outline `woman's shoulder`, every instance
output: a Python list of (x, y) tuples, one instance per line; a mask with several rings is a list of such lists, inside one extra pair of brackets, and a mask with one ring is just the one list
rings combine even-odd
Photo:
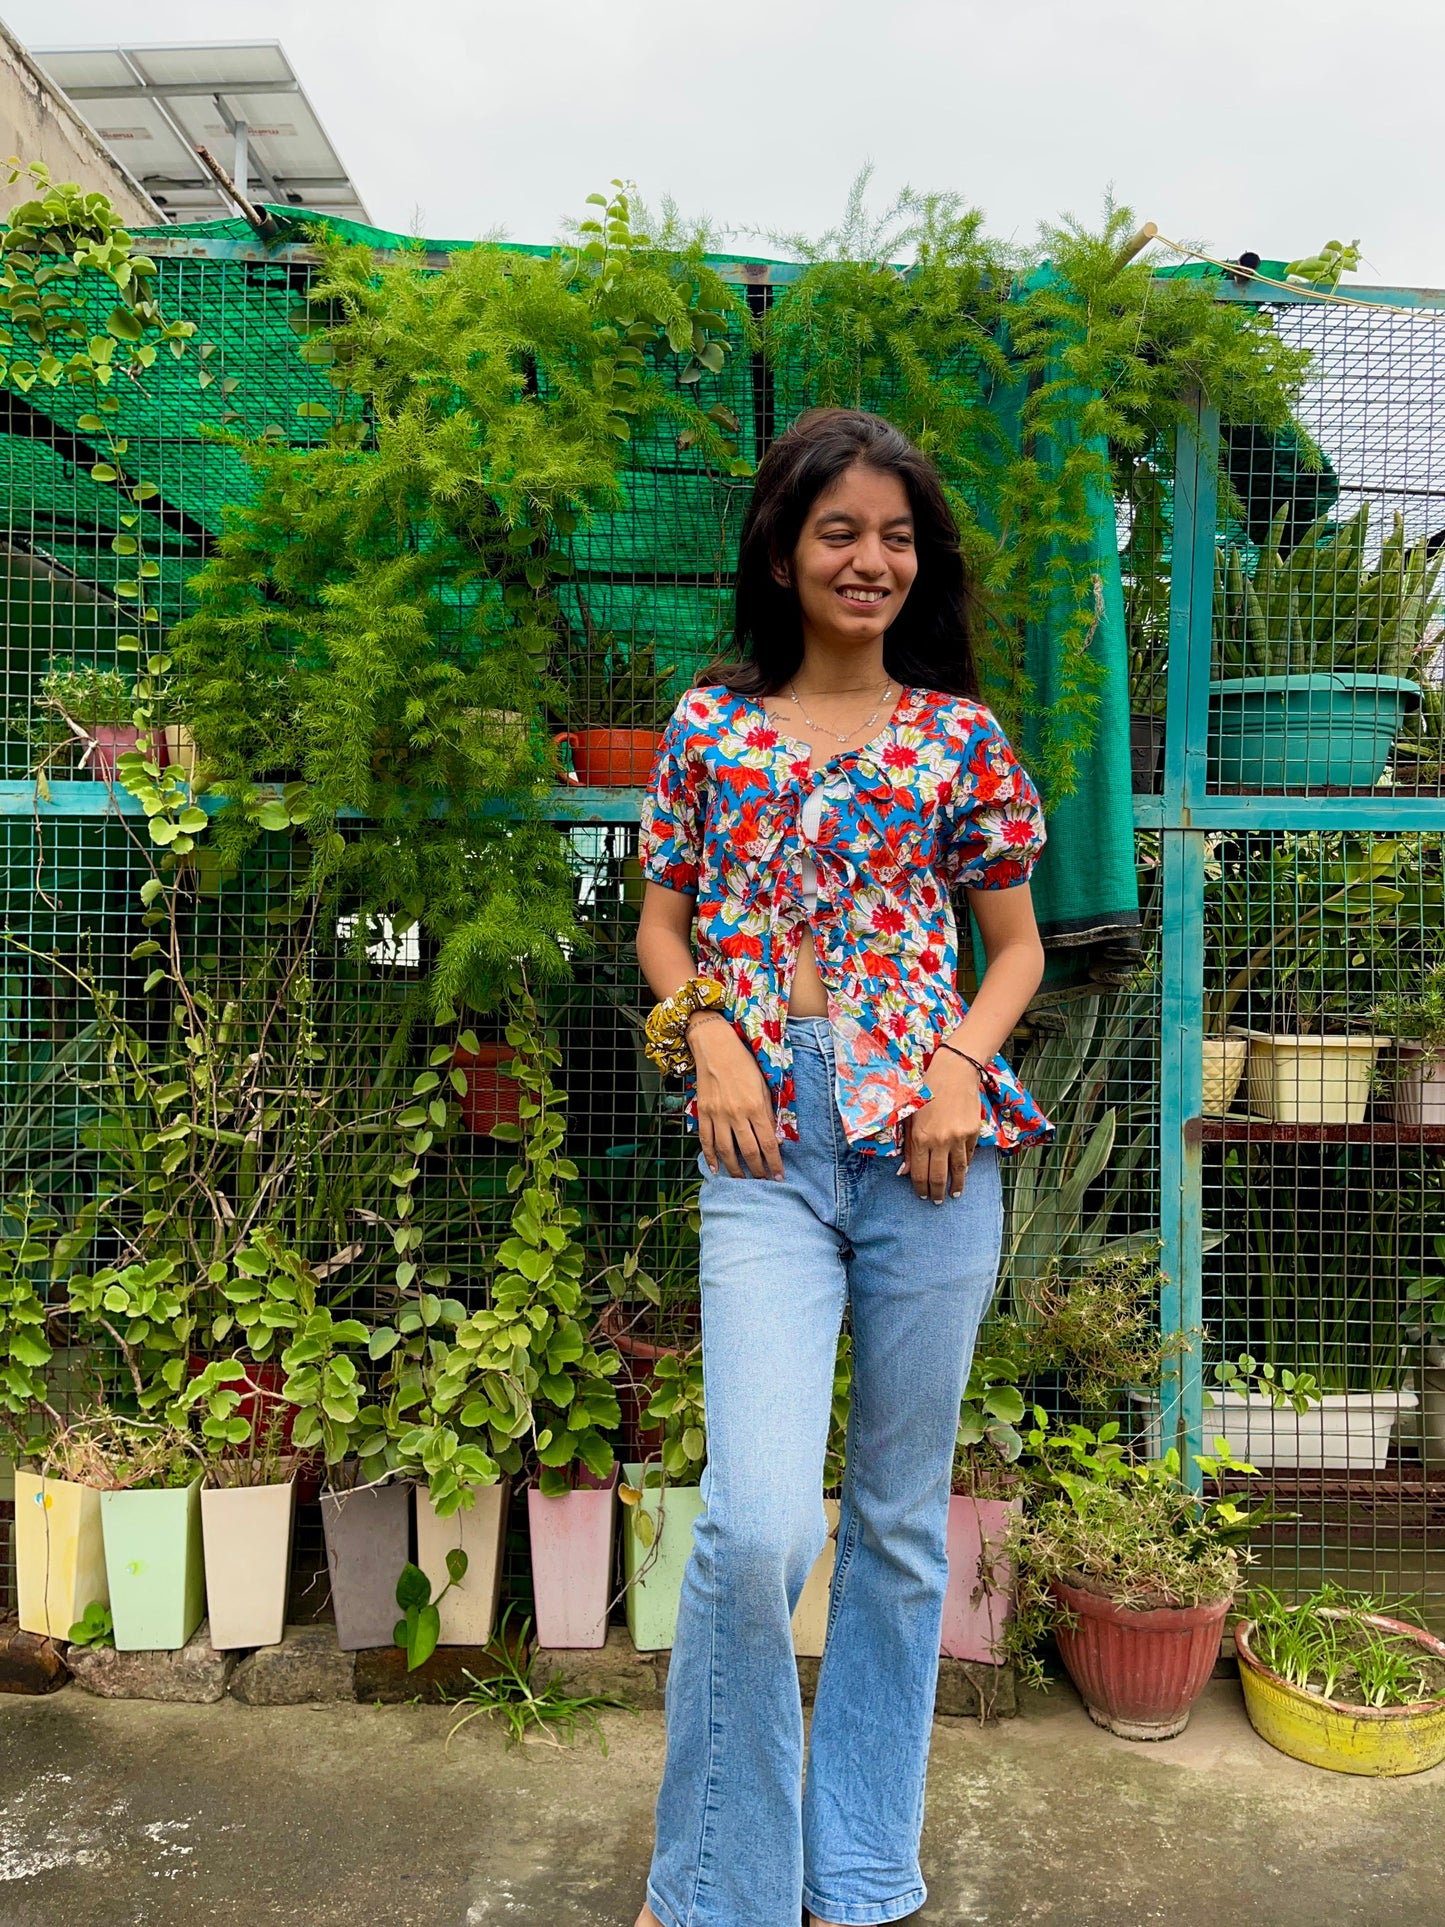
[(714, 735), (728, 728), (749, 701), (720, 683), (702, 683), (689, 688), (678, 700), (673, 712), (672, 726), (685, 737)]

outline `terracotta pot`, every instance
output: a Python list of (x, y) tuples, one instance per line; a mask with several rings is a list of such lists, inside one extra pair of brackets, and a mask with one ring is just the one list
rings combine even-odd
[(584, 787), (645, 787), (650, 782), (652, 769), (661, 739), (655, 732), (635, 729), (594, 729), (562, 733), (554, 740), (570, 744), (576, 781)]
[[(116, 759), (119, 754), (136, 748), (140, 732), (134, 725), (94, 723), (85, 725), (89, 744), (82, 757), (82, 768), (96, 780), (114, 782), (116, 778)], [(164, 749), (157, 741), (152, 746), (153, 751), (160, 749), (160, 763), (164, 763)]]
[[(631, 1368), (612, 1381), (620, 1405), (618, 1448), (623, 1457), (645, 1460), (656, 1454), (661, 1436), (659, 1427), (644, 1428), (641, 1417), (652, 1394), (647, 1385), (653, 1365), (664, 1356), (676, 1356), (691, 1350), (696, 1339), (663, 1344), (640, 1337), (626, 1329), (626, 1310), (615, 1301), (604, 1308), (597, 1325), (598, 1340), (613, 1346)], [(700, 1310), (697, 1315), (700, 1336)]]
[(586, 1474), (570, 1492), (552, 1498), (533, 1488), (527, 1494), (537, 1641), (544, 1648), (596, 1649), (605, 1645), (611, 1592), (615, 1493), (618, 1475), (616, 1467), (605, 1483), (591, 1482)]
[(940, 1648), (945, 1657), (996, 1665), (998, 1639), (1012, 1612), (1013, 1564), (1003, 1553), (1012, 1517), (1021, 1510), (1022, 1499), (978, 1499), (957, 1493), (950, 1498), (947, 1530), (948, 1580), (944, 1598)]
[(1093, 1721), (1119, 1736), (1131, 1740), (1170, 1739), (1185, 1729), (1192, 1708), (1220, 1656), (1221, 1634), (1230, 1603), (1228, 1598), (1195, 1607), (1126, 1608), (1099, 1594), (1059, 1581), (1049, 1587), (1053, 1598), (1075, 1621), (1072, 1627), (1061, 1626), (1055, 1633), (1059, 1651)]
[(467, 1088), (458, 1100), (463, 1122), (476, 1135), (490, 1136), (498, 1124), (519, 1124), (521, 1088), (516, 1080), (500, 1068), (515, 1058), (513, 1046), (482, 1044), (475, 1054), (458, 1048), (454, 1054), (454, 1064), (463, 1071)]

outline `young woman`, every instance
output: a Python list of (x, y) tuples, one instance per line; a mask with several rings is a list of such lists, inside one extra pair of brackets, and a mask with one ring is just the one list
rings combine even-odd
[[(638, 1927), (796, 1927), (804, 1907), (819, 1927), (863, 1927), (906, 1917), (926, 1898), (917, 1860), (946, 1571), (946, 1517), (956, 1428), (976, 1330), (995, 1288), (1002, 1215), (998, 1156), (1046, 1138), (1050, 1128), (997, 1053), (1039, 984), (1043, 962), (1027, 882), (1044, 837), (1038, 796), (976, 692), (971, 650), (974, 596), (937, 474), (907, 439), (877, 416), (831, 409), (803, 417), (765, 456), (741, 541), (736, 598), (738, 661), (717, 668), (679, 703), (657, 761), (641, 834), (647, 890), (636, 948), (657, 999), (648, 1034), (660, 1062), (691, 1071), (703, 1176), (701, 1280), (708, 1464), (667, 1685), (667, 1758), (648, 1893)], [(835, 1569), (804, 1790), (803, 1726), (789, 1617), (827, 1534), (821, 1496), (837, 1341), (846, 1303), (851, 1309), (854, 1375)], [(960, 1002), (951, 891), (962, 888), (980, 932), (988, 965), (971, 1008)]]

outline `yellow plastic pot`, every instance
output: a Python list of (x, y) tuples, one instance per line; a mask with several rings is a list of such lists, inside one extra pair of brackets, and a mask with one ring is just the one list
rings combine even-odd
[[(1235, 1627), (1235, 1641), (1248, 1716), (1255, 1730), (1272, 1745), (1292, 1757), (1324, 1769), (1372, 1777), (1400, 1776), (1427, 1770), (1445, 1761), (1445, 1697), (1409, 1706), (1368, 1708), (1332, 1701), (1292, 1685), (1264, 1665), (1251, 1648), (1254, 1621), (1242, 1621)], [(1427, 1652), (1445, 1661), (1445, 1642), (1421, 1629), (1382, 1615), (1367, 1615), (1368, 1622), (1381, 1630), (1413, 1639)]]

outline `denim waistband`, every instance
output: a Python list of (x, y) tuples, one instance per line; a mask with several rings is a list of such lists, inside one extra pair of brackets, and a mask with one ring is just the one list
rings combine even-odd
[(830, 1020), (820, 1017), (789, 1017), (787, 1021), (787, 1042), (793, 1050), (811, 1051), (828, 1057), (832, 1054), (833, 1042)]

